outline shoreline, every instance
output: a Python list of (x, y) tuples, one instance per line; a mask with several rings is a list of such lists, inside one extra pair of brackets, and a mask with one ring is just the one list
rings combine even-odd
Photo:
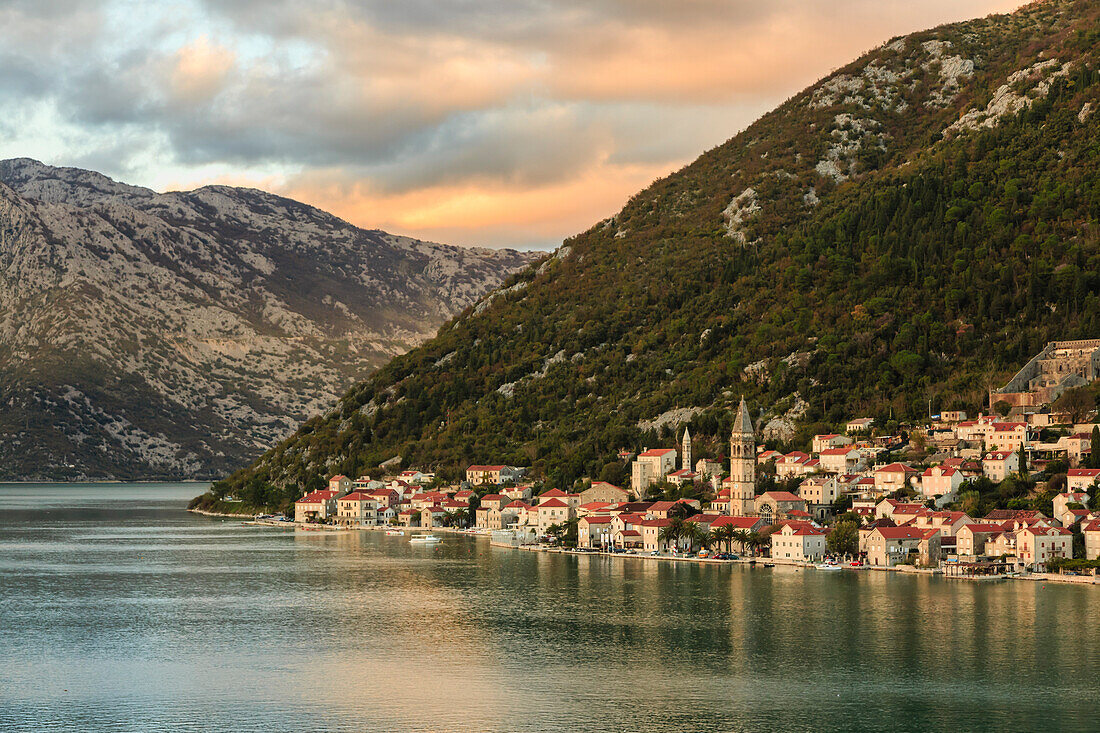
[(194, 509), (188, 508), (187, 512), (209, 517), (232, 518), (247, 520), (254, 520), (260, 515), (249, 513), (239, 513), (215, 512), (199, 509)]
[[(765, 564), (803, 570), (807, 569), (818, 570), (816, 563), (778, 558), (766, 558), (762, 557), (725, 560), (687, 556), (655, 555), (631, 553), (598, 553), (533, 545), (514, 545), (492, 542), (489, 534), (447, 527), (434, 528), (377, 526), (341, 526), (257, 520), (254, 515), (214, 513), (191, 509), (187, 511), (206, 516), (243, 519), (246, 525), (323, 532), (379, 531), (399, 529), (409, 535), (428, 533), (450, 534), (489, 539), (490, 546), (503, 549), (581, 556), (629, 559), (644, 561), (658, 561), (727, 566), (742, 566), (763, 569)], [(840, 567), (845, 571), (864, 571), (893, 572), (909, 575), (938, 576), (945, 579), (987, 583), (1014, 580), (1037, 582), (1050, 582), (1077, 585), (1100, 585), (1100, 576), (1067, 576), (1049, 573), (1034, 573), (1016, 576), (949, 576), (940, 568), (920, 568), (904, 565), (885, 567), (865, 565), (858, 567)]]

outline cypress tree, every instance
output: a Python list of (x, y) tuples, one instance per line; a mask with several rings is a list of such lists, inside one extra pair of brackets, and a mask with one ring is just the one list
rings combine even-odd
[(1100, 468), (1100, 426), (1094, 426), (1091, 435), (1091, 451), (1089, 461), (1089, 468)]

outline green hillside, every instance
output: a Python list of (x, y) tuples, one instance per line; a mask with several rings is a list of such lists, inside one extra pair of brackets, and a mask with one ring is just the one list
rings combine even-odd
[(979, 408), (990, 385), (1004, 380), (1049, 339), (1100, 336), (1100, 126), (1100, 7), (1095, 3), (1047, 2), (1022, 11), (918, 33), (880, 47), (780, 106), (731, 140), (633, 197), (618, 215), (567, 241), (554, 259), (514, 276), (505, 287), (443, 327), (435, 339), (395, 360), (223, 486), (256, 502), (277, 506), (326, 473), (377, 473), (379, 463), (399, 455), (406, 466), (433, 467), (449, 476), (473, 461), (530, 465), (561, 487), (582, 476), (616, 476), (615, 452), (669, 439), (638, 424), (675, 408), (690, 408), (693, 436), (724, 436), (742, 393), (765, 419), (788, 412), (799, 426), (838, 422), (856, 414), (921, 417), (928, 409)]

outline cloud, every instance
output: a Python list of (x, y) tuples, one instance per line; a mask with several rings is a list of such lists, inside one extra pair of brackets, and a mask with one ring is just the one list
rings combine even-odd
[(1017, 6), (1013, 0), (839, 0), (829, 3), (787, 0), (469, 0), (457, 4), (432, 0), (171, 0), (162, 4), (115, 0), (94, 4), (70, 0), (0, 0), (0, 100), (26, 118), (48, 122), (0, 143), (0, 155), (33, 155), (54, 163), (95, 162), (106, 172), (146, 186), (257, 179), (363, 224), (463, 243), (540, 243), (546, 247), (612, 213), (636, 189), (734, 134), (766, 109), (892, 35)]

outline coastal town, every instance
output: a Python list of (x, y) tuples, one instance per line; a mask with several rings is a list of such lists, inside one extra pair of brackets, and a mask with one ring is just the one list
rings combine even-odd
[[(583, 480), (569, 490), (546, 488), (522, 466), (470, 465), (463, 480), (446, 484), (431, 473), (408, 469), (387, 478), (331, 476), (327, 489), (308, 492), (294, 503), (294, 523), (306, 526), (428, 531), (445, 528), (490, 535), (495, 545), (529, 549), (560, 549), (661, 558), (696, 559), (941, 572), (952, 577), (994, 577), (1051, 571), (1093, 574), (1100, 565), (1100, 450), (1100, 425), (1078, 420), (1094, 416), (1094, 406), (1073, 406), (1073, 414), (1058, 411), (1059, 397), (1092, 381), (1100, 371), (1100, 340), (1049, 346), (1004, 388), (989, 395), (997, 411), (970, 417), (963, 410), (945, 411), (902, 432), (880, 430), (872, 418), (852, 418), (837, 432), (814, 435), (808, 451), (780, 452), (759, 444), (749, 408), (742, 397), (733, 421), (728, 456), (696, 457), (689, 428), (679, 431), (678, 446), (619, 452), (630, 485), (621, 487), (605, 481)], [(983, 512), (983, 495), (993, 495), (995, 507)], [(1023, 488), (1030, 492), (1001, 501), (995, 500)]]

